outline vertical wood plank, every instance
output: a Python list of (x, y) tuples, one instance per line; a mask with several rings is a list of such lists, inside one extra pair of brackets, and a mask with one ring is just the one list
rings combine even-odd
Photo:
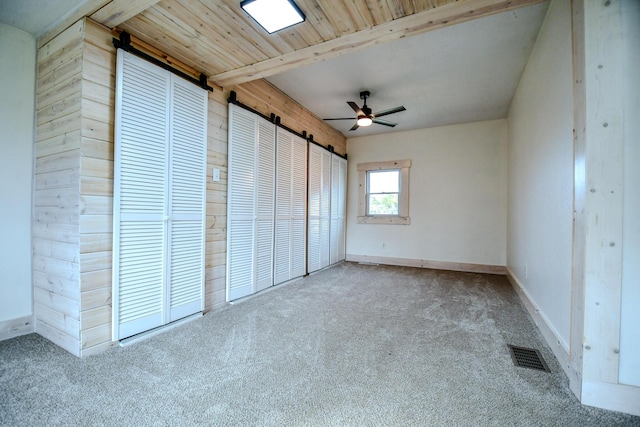
[(572, 0), (573, 83), (574, 103), (574, 218), (573, 241), (573, 273), (572, 280), (570, 350), (569, 354), (570, 362), (570, 387), (574, 394), (580, 399), (582, 395), (582, 375), (583, 353), (584, 319), (585, 250), (586, 244), (585, 210), (586, 182), (585, 160), (586, 142), (586, 107), (585, 71), (584, 0)]
[(586, 114), (585, 145), (586, 193), (585, 197), (586, 219), (584, 351), (583, 356), (583, 381), (618, 382), (622, 269), (623, 155), (624, 144), (623, 127), (623, 97), (621, 5), (621, 1), (594, 2), (584, 1)]
[[(79, 247), (81, 303), (81, 341), (82, 355), (90, 354), (100, 349), (107, 349), (111, 344), (111, 293), (113, 181), (113, 132), (115, 112), (115, 49), (111, 44), (111, 36), (109, 30), (86, 19), (86, 29), (83, 47), (82, 77), (83, 81), (82, 102), (82, 111), (81, 166), (79, 196), (81, 212), (80, 219), (80, 243)], [(100, 316), (92, 316), (99, 312)]]
[(639, 390), (619, 385), (620, 326), (622, 279), (624, 117), (623, 113), (624, 97), (623, 41), (621, 1), (594, 2), (586, 0), (574, 0), (572, 4), (574, 67), (574, 192), (574, 268), (572, 298), (570, 366), (573, 375), (570, 379), (571, 390), (586, 404), (617, 410), (630, 411), (640, 396)]

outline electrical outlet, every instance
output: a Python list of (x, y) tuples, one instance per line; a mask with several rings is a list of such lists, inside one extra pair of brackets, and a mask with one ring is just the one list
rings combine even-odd
[(528, 267), (526, 263), (524, 266), (524, 277), (527, 278), (528, 276)]
[(382, 249), (386, 249), (386, 243), (383, 242), (382, 245)]

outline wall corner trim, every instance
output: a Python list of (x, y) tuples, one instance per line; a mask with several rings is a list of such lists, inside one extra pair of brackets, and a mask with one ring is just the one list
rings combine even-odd
[(0, 341), (35, 332), (34, 320), (34, 316), (33, 314), (25, 316), (19, 318), (0, 321)]

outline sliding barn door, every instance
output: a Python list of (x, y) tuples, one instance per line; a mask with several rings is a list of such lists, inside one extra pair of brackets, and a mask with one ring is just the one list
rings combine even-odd
[(113, 309), (113, 337), (117, 340), (148, 330), (202, 310), (204, 275), (204, 237), (207, 93), (169, 73), (122, 50), (118, 50), (114, 171)]
[(121, 104), (116, 110), (116, 141), (114, 149), (114, 228), (113, 265), (114, 341), (159, 326), (163, 324), (166, 242), (165, 237), (166, 192), (169, 133), (169, 112), (170, 74), (118, 49), (118, 81), (117, 95)]
[(306, 245), (307, 223), (307, 148), (308, 144), (303, 138), (295, 137), (293, 141), (293, 163), (292, 178), (293, 196), (291, 213), (292, 227), (292, 233), (291, 246), (292, 250), (291, 263), (291, 278), (298, 277), (306, 275), (306, 266), (307, 256)]
[(331, 191), (331, 215), (330, 238), (330, 264), (345, 260), (346, 213), (346, 183), (347, 161), (336, 154), (332, 154)]
[(232, 105), (229, 105), (229, 132), (228, 165), (227, 266), (227, 300), (232, 300), (253, 293), (255, 228), (254, 217), (255, 203), (255, 154), (257, 143), (257, 121), (254, 116)]
[(200, 88), (178, 77), (171, 75), (172, 79), (170, 134), (169, 173), (168, 245), (169, 250), (167, 268), (169, 273), (167, 291), (169, 314), (169, 321), (174, 321), (202, 310), (203, 306), (205, 239), (206, 191), (206, 157), (207, 92)]
[(282, 128), (277, 129), (277, 162), (276, 185), (275, 258), (275, 285), (291, 279), (304, 275), (306, 271), (306, 186), (307, 142), (303, 139)]
[(229, 108), (228, 208), (227, 255), (227, 301), (243, 297), (273, 285), (273, 264), (275, 173), (275, 125), (254, 114), (230, 103)]
[(255, 286), (253, 292), (257, 292), (273, 285), (274, 281), (273, 269), (274, 245), (274, 214), (275, 180), (276, 166), (275, 162), (276, 144), (276, 134), (274, 125), (259, 117), (258, 124), (258, 141), (257, 145), (256, 180), (256, 252), (255, 256), (256, 262), (256, 271)]
[(310, 143), (309, 148), (308, 170), (309, 190), (308, 221), (308, 271), (312, 272), (328, 266), (330, 262), (330, 203), (331, 181), (331, 153), (321, 147)]

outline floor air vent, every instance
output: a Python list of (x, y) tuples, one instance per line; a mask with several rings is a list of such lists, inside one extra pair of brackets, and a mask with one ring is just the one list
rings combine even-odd
[(539, 350), (528, 348), (515, 346), (508, 344), (511, 356), (515, 365), (521, 367), (550, 372), (550, 371)]

